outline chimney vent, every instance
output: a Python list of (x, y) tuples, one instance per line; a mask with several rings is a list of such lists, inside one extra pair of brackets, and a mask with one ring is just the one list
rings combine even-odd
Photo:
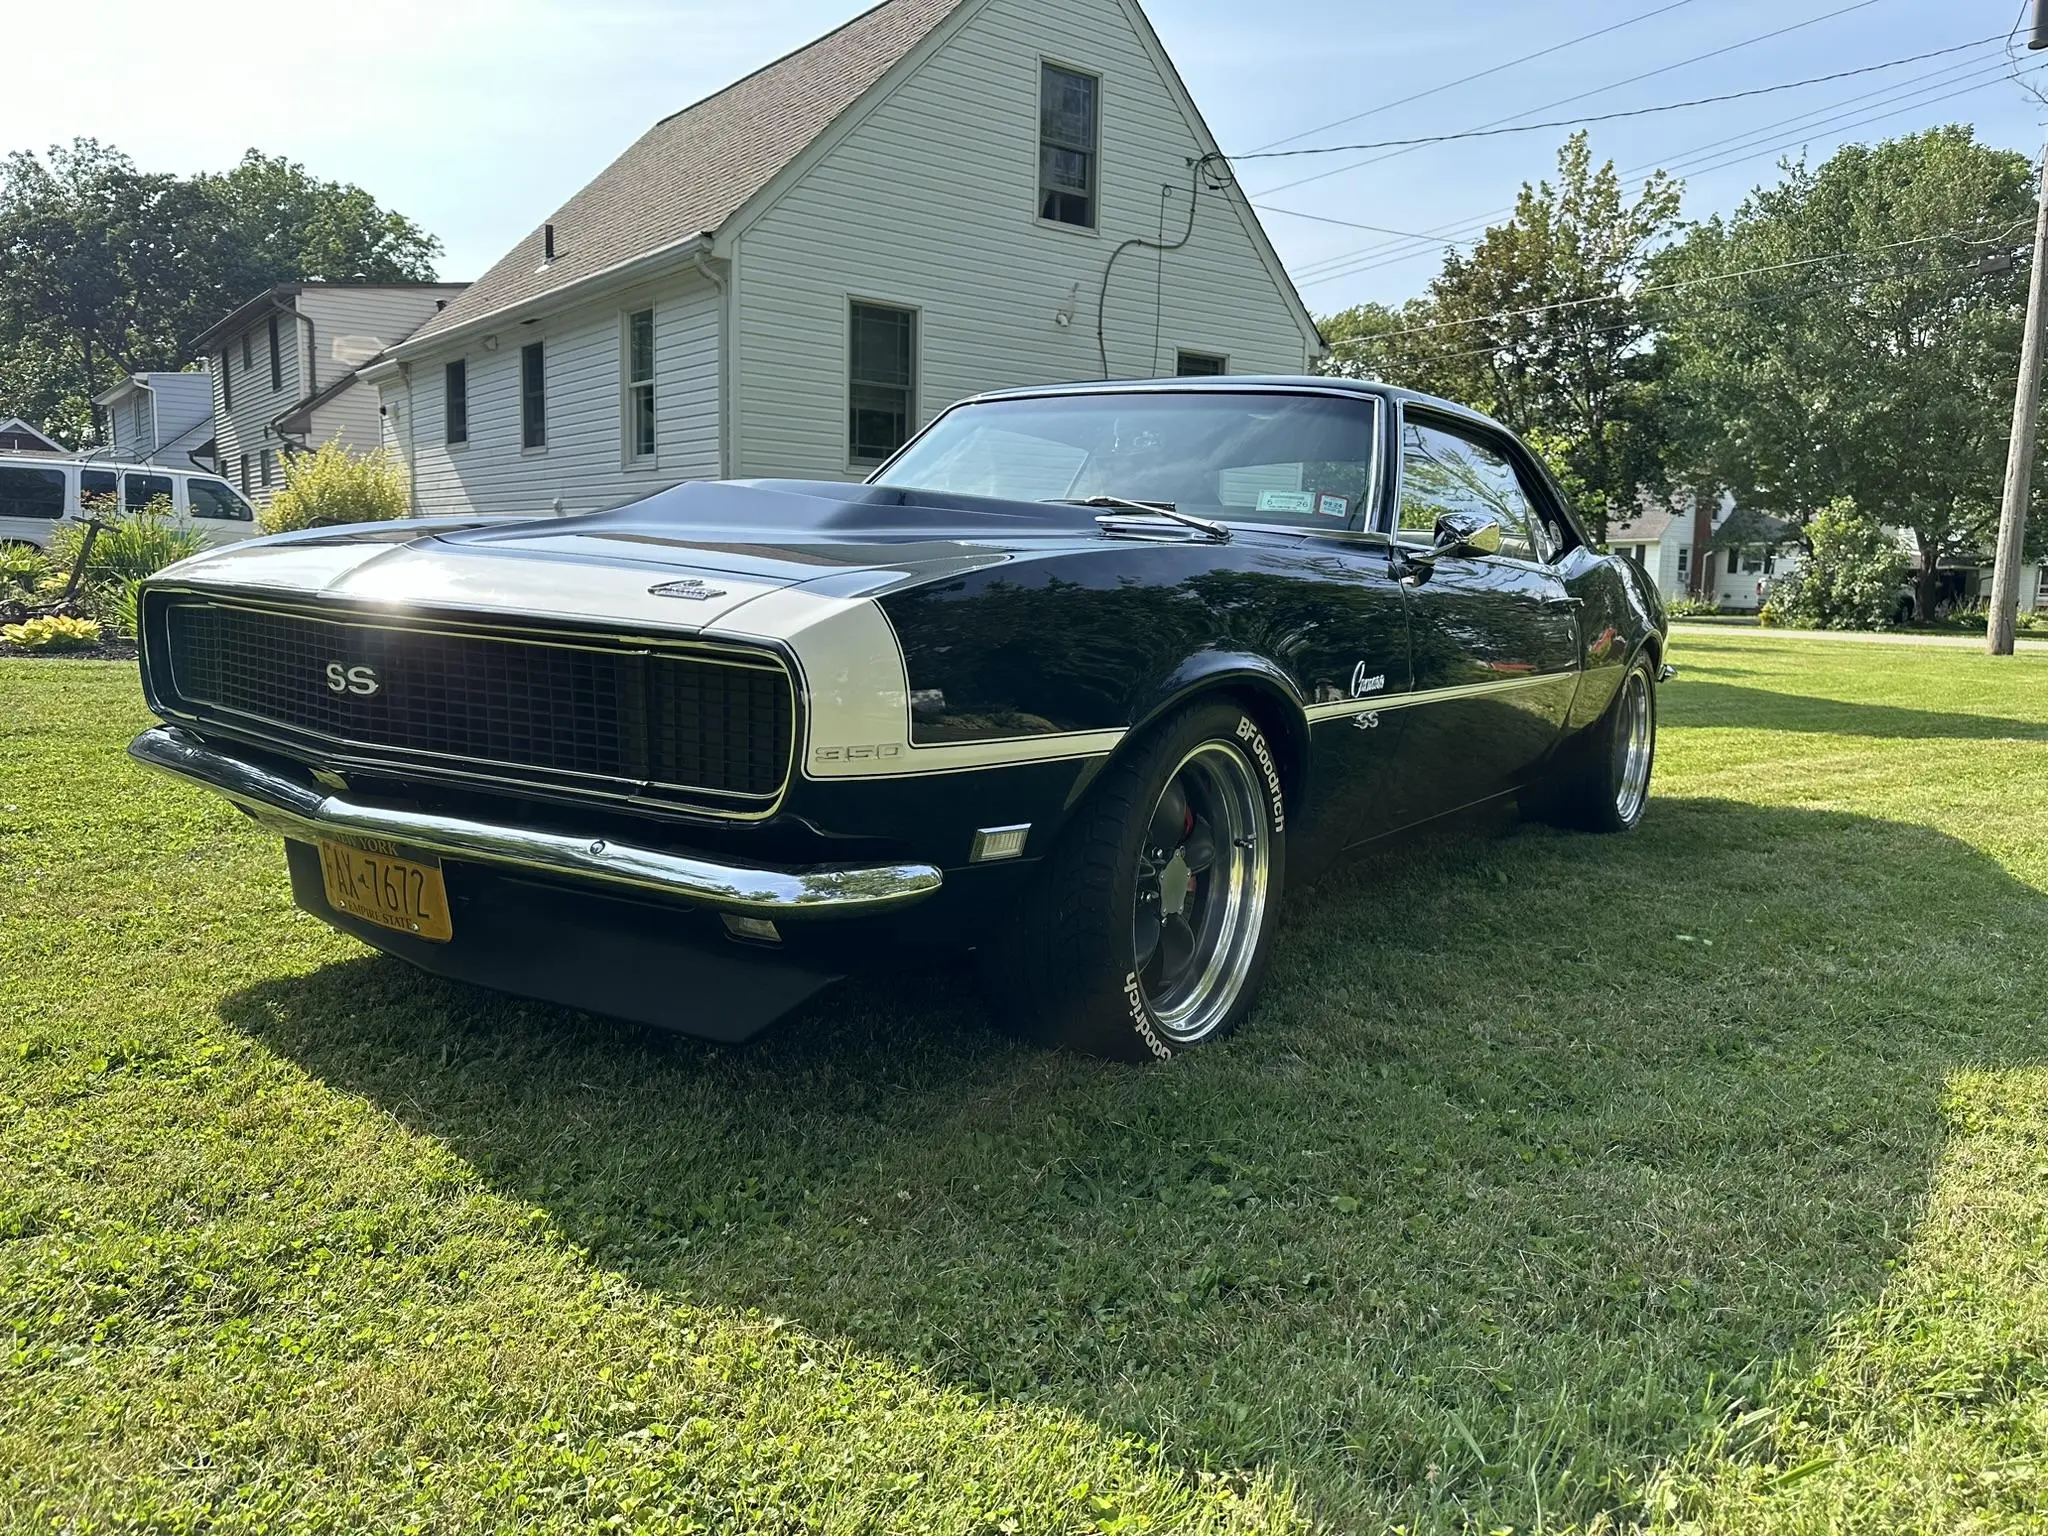
[(544, 225), (544, 261), (551, 262), (556, 259), (555, 228), (551, 222)]

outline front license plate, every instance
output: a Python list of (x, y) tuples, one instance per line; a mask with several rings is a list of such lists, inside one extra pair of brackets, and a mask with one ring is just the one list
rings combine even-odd
[(452, 939), (452, 925), (442, 869), (437, 863), (403, 856), (383, 845), (367, 843), (359, 847), (322, 840), (319, 844), (326, 900), (338, 911), (427, 940), (445, 942)]

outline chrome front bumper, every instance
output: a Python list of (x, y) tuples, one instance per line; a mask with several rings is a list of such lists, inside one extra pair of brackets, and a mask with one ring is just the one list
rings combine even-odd
[(132, 741), (128, 755), (145, 767), (211, 790), (233, 802), (270, 830), (306, 842), (323, 836), (378, 838), (463, 861), (659, 893), (736, 914), (772, 918), (870, 915), (919, 901), (940, 889), (942, 873), (931, 865), (910, 864), (784, 869), (734, 865), (610, 840), (367, 804), (312, 788), (258, 764), (208, 746), (184, 729), (160, 725)]

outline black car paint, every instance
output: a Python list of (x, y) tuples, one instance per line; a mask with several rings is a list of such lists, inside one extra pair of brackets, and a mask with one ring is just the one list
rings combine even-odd
[[(1424, 565), (1391, 533), (1398, 494), (1398, 411), (1414, 397), (1376, 387), (1295, 380), (1262, 388), (1344, 387), (1378, 399), (1386, 444), (1375, 499), (1341, 532), (1243, 525), (1222, 545), (1162, 526), (1158, 539), (1106, 537), (1089, 509), (855, 485), (776, 481), (686, 485), (610, 513), (543, 524), (438, 531), (433, 537), (483, 557), (638, 563), (652, 571), (745, 572), (876, 596), (906, 654), (913, 742), (1019, 740), (1108, 727), (1128, 731), (1125, 744), (1193, 698), (1226, 694), (1255, 716), (1278, 756), (1287, 799), (1291, 868), (1308, 875), (1346, 848), (1528, 783), (1567, 734), (1598, 719), (1636, 655), (1661, 656), (1664, 616), (1653, 588), (1625, 561), (1597, 555), (1536, 461), (1513, 449), (1547, 491), (1576, 544), (1551, 563), (1450, 557)], [(660, 1010), (630, 982), (588, 1005), (733, 1039), (766, 1025), (813, 984), (914, 951), (974, 945), (1019, 895), (1111, 753), (907, 777), (813, 779), (798, 770), (776, 815), (745, 826), (670, 810), (603, 809), (470, 787), (350, 774), (358, 791), (471, 815), (515, 815), (715, 856), (794, 865), (889, 857), (929, 861), (946, 872), (941, 892), (899, 916), (784, 925), (780, 960), (810, 983), (764, 990), (728, 1030)], [(553, 887), (546, 900), (567, 954), (612, 952), (620, 976), (659, 966), (663, 944), (701, 958), (735, 950), (712, 914)], [(546, 986), (506, 979), (507, 947), (486, 922), (457, 920), (458, 946), (407, 940), (328, 911), (304, 857), (293, 860), (300, 903), (359, 936), (434, 970), (554, 997)], [(541, 886), (472, 870), (454, 873), (450, 896), (480, 919)], [(968, 862), (975, 828), (1024, 823), (1032, 827), (1024, 858), (985, 866)], [(1555, 684), (1405, 706), (1420, 694), (1534, 674)], [(728, 993), (768, 957), (749, 953), (717, 985)], [(1427, 400), (1427, 408), (1491, 428), (1482, 418)]]

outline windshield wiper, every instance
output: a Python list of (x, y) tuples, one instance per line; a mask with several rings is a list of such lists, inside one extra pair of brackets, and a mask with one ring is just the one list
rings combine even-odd
[[(1199, 532), (1213, 542), (1226, 543), (1232, 538), (1231, 531), (1223, 524), (1181, 512), (1171, 502), (1145, 502), (1104, 494), (1084, 498), (1062, 499), (1065, 504), (1097, 508), (1122, 509), (1150, 516), (1161, 517)], [(1100, 517), (1097, 523), (1112, 531), (1123, 520)]]

